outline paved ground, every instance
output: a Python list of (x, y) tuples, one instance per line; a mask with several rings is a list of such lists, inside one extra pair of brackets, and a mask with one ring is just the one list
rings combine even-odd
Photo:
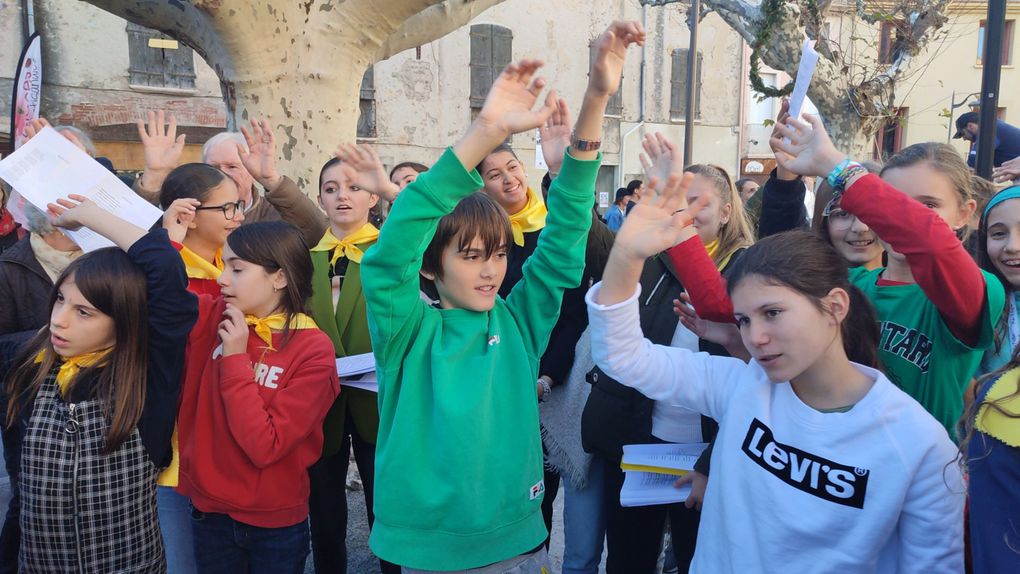
[[(376, 574), (380, 572), (377, 559), (369, 551), (367, 543), (368, 531), (363, 494), (360, 490), (348, 489), (349, 520), (347, 545), (349, 554), (348, 574)], [(557, 498), (555, 506), (553, 532), (550, 551), (553, 563), (553, 572), (557, 574), (561, 571), (563, 550), (562, 497), (562, 491)], [(2, 521), (10, 495), (9, 481), (3, 464), (0, 464), (0, 521)], [(353, 488), (359, 488), (356, 466), (352, 460), (349, 482)], [(310, 557), (305, 568), (305, 574), (316, 574)], [(0, 460), (2, 460), (2, 445), (0, 445)], [(604, 574), (604, 566), (600, 572)]]

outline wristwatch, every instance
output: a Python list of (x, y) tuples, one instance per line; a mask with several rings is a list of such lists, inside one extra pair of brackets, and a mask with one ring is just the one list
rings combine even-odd
[(571, 148), (577, 151), (595, 151), (600, 149), (601, 145), (601, 140), (585, 140), (579, 139), (574, 135), (571, 136)]
[(540, 377), (537, 379), (537, 383), (542, 389), (542, 395), (539, 400), (540, 402), (544, 402), (551, 393), (551, 387), (548, 381), (544, 377)]

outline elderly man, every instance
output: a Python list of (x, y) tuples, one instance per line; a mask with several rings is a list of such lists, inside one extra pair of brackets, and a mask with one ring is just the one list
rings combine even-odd
[[(317, 244), (326, 229), (327, 219), (315, 203), (302, 193), (292, 179), (278, 173), (276, 169), (276, 143), (274, 135), (266, 120), (251, 120), (252, 132), (243, 127), (240, 132), (223, 132), (212, 137), (203, 145), (202, 156), (203, 162), (222, 170), (238, 184), (240, 199), (245, 202), (245, 223), (280, 220), (293, 224), (298, 228), (309, 246)], [(185, 134), (177, 135), (176, 119), (172, 114), (167, 125), (163, 111), (157, 113), (149, 112), (148, 123), (138, 122), (139, 135), (143, 144), (146, 168), (135, 182), (134, 190), (141, 196), (154, 204), (158, 203), (160, 188), (167, 175), (179, 165), (185, 142)], [(256, 183), (265, 189), (265, 196), (258, 190)]]

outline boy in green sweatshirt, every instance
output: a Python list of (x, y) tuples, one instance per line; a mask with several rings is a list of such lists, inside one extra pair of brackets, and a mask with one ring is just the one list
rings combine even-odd
[[(594, 183), (600, 162), (598, 148), (606, 103), (618, 86), (627, 46), (645, 39), (639, 23), (614, 23), (601, 37), (574, 135), (560, 175), (551, 185), (547, 226), (524, 271), (524, 277), (504, 301), (496, 295), (506, 270), (506, 253), (513, 238), (509, 220), (497, 203), (477, 191), (483, 184), (473, 167), (510, 135), (563, 120), (561, 101), (551, 92), (540, 109), (532, 111), (545, 82), (533, 76), (542, 63), (530, 59), (508, 66), (494, 83), (484, 106), (464, 136), (398, 197), (376, 245), (364, 257), (362, 267), (370, 330), (377, 363), (380, 425), (377, 441), (375, 519), (369, 546), (381, 558), (412, 570), (452, 571), (491, 566), (495, 571), (548, 572), (541, 504), (544, 491), (536, 386), (538, 363), (555, 323), (563, 290), (577, 286), (582, 274)], [(437, 310), (420, 300), (418, 272), (435, 282), (441, 303)]]

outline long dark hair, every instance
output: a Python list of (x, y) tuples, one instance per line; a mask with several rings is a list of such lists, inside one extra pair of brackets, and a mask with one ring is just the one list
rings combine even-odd
[[(71, 263), (58, 278), (51, 292), (49, 303), (51, 310), (63, 285), (72, 281), (90, 304), (113, 320), (115, 343), (105, 363), (81, 371), (71, 382), (68, 393), (81, 381), (92, 376), (98, 376), (95, 394), (100, 399), (108, 425), (105, 437), (105, 454), (113, 453), (128, 437), (141, 417), (145, 401), (148, 359), (148, 309), (146, 276), (122, 250), (107, 248), (88, 253)], [(26, 346), (16, 362), (17, 366), (10, 377), (7, 388), (10, 399), (7, 410), (8, 426), (14, 425), (23, 411), (33, 403), (40, 387), (58, 360), (50, 340), (50, 328), (48, 322)], [(35, 358), (42, 351), (42, 363), (35, 363)]]
[(227, 243), (237, 257), (247, 262), (263, 267), (268, 274), (282, 270), (287, 280), (287, 285), (281, 298), (281, 305), (286, 315), (286, 325), (283, 332), (283, 345), (290, 339), (290, 322), (296, 314), (305, 312), (305, 304), (312, 294), (312, 282), (313, 266), (308, 247), (297, 228), (288, 223), (276, 221), (255, 223), (241, 226), (228, 236)]
[(841, 324), (842, 341), (849, 360), (874, 368), (879, 368), (878, 350), (879, 336), (877, 316), (869, 300), (858, 288), (850, 283), (846, 264), (833, 247), (816, 234), (803, 231), (790, 231), (766, 237), (746, 250), (726, 274), (730, 294), (742, 280), (752, 276), (760, 277), (767, 283), (787, 287), (808, 298), (823, 312), (828, 312), (821, 301), (833, 288), (841, 288), (851, 296), (849, 313)]

